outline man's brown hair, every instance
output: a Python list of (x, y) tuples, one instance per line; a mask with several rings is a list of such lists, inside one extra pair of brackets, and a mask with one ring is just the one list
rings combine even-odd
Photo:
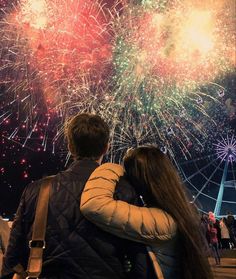
[(109, 129), (108, 125), (100, 116), (86, 113), (82, 113), (75, 116), (68, 122), (66, 126), (65, 133), (67, 138), (70, 151), (76, 159), (87, 158), (91, 159), (96, 160), (101, 156), (102, 156), (106, 149), (109, 139)]

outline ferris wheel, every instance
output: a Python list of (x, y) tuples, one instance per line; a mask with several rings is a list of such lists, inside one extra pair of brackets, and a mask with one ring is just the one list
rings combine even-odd
[(191, 193), (191, 202), (195, 204), (199, 209), (201, 211), (206, 213), (210, 211), (214, 212), (214, 213), (217, 218), (224, 216), (229, 212), (236, 216), (236, 139), (234, 135), (231, 136), (227, 135), (224, 139), (223, 137), (214, 144), (214, 153), (188, 161), (178, 163), (178, 167), (182, 176), (184, 182)]

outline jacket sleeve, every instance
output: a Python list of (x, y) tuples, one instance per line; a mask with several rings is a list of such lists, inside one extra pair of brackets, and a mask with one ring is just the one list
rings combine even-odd
[(27, 264), (29, 252), (27, 237), (29, 230), (30, 225), (26, 217), (26, 212), (25, 214), (26, 207), (26, 203), (31, 195), (31, 200), (32, 205), (29, 210), (33, 217), (34, 213), (37, 195), (33, 198), (32, 199), (33, 194), (32, 193), (34, 189), (38, 183), (34, 182), (27, 186), (22, 195), (20, 201), (14, 221), (11, 230), (8, 244), (6, 252), (4, 256), (3, 263), (2, 272), (3, 278), (8, 278), (9, 274), (13, 274), (14, 272), (13, 268), (20, 263), (25, 269)]
[(109, 232), (119, 237), (148, 244), (152, 244), (170, 239), (176, 235), (177, 227), (172, 217), (162, 210), (155, 208), (138, 207), (125, 202), (112, 199), (116, 184), (119, 180), (119, 177), (123, 175), (124, 172), (122, 166), (110, 163), (106, 163), (97, 168), (92, 174), (87, 182), (81, 197), (81, 213), (89, 220), (104, 230)]
[(25, 242), (23, 238), (22, 229), (22, 217), (24, 205), (24, 195), (23, 195), (20, 202), (12, 227), (10, 235), (10, 237), (8, 245), (6, 252), (4, 256), (3, 263), (2, 276), (13, 273), (15, 272), (11, 269), (19, 263), (22, 255), (20, 254), (24, 251), (22, 246)]

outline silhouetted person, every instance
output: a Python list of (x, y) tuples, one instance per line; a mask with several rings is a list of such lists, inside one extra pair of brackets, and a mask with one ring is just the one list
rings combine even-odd
[[(59, 173), (52, 178), (52, 186), (50, 194), (46, 234), (46, 247), (43, 254), (42, 278), (52, 279), (81, 279), (119, 279), (126, 278), (125, 270), (123, 265), (126, 248), (129, 246), (129, 242), (104, 232), (84, 218), (80, 211), (80, 198), (85, 184), (90, 175), (101, 163), (104, 155), (107, 151), (109, 138), (109, 129), (107, 124), (98, 116), (84, 113), (76, 116), (70, 120), (66, 128), (66, 134), (69, 149), (74, 159), (72, 165), (65, 171)], [(14, 271), (14, 267), (19, 263), (26, 271), (29, 254), (29, 241), (31, 240), (32, 228), (35, 212), (36, 203), (40, 187), (44, 178), (43, 179), (32, 183), (27, 186), (21, 198), (20, 202), (12, 229), (3, 269), (4, 278), (11, 278)], [(133, 188), (123, 177), (117, 187), (116, 197), (131, 203), (135, 203), (136, 195)], [(141, 250), (145, 250), (145, 246), (135, 243), (136, 247), (140, 247)], [(142, 258), (141, 265), (146, 265)], [(142, 276), (138, 278), (147, 278)], [(143, 270), (147, 270), (144, 266)]]
[(215, 259), (216, 265), (220, 265), (220, 257), (218, 247), (219, 249), (219, 243), (217, 235), (217, 229), (213, 223), (211, 222), (209, 223), (208, 232), (209, 230), (210, 245), (212, 252), (213, 256)]
[(230, 241), (234, 248), (235, 246), (236, 248), (236, 234), (235, 234), (236, 221), (234, 217), (231, 212), (227, 212), (227, 215), (226, 222), (229, 232), (230, 237)]
[(220, 222), (221, 236), (221, 241), (222, 249), (229, 249), (230, 247), (229, 242), (230, 244), (230, 236), (228, 228), (226, 223), (226, 219), (227, 218), (223, 217)]

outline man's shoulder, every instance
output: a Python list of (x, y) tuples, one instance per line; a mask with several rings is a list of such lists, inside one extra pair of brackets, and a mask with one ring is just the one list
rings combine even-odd
[(26, 196), (30, 196), (33, 195), (38, 192), (42, 181), (42, 179), (37, 180), (33, 181), (27, 185), (25, 189), (23, 194)]
[(39, 192), (41, 185), (47, 181), (54, 181), (52, 180), (56, 177), (54, 176), (47, 176), (40, 179), (33, 181), (27, 185), (23, 193), (23, 196), (25, 200), (32, 200), (36, 199), (39, 193)]
[(67, 190), (65, 189), (69, 188), (64, 186), (69, 186), (74, 184), (75, 181), (77, 185), (77, 188), (81, 184), (85, 184), (86, 181), (95, 168), (97, 168), (92, 165), (89, 165), (85, 167), (82, 164), (82, 168), (78, 163), (75, 162), (74, 164), (67, 169), (59, 172), (54, 175), (46, 176), (40, 179), (34, 181), (28, 184), (25, 189), (23, 194), (26, 199), (29, 200), (34, 199), (38, 196), (41, 185), (47, 181), (52, 183), (52, 188), (58, 190), (55, 192), (59, 192), (62, 190)]

